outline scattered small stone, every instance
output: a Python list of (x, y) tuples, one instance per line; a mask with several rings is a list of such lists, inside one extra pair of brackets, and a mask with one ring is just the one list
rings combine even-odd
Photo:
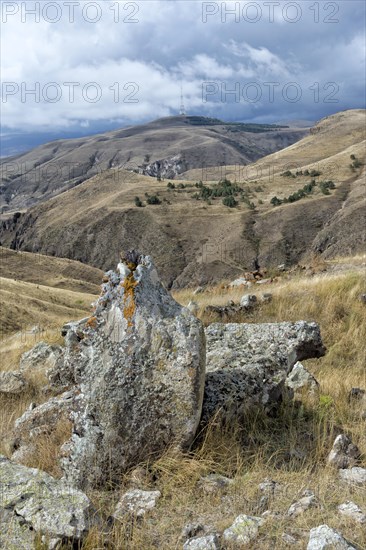
[(232, 525), (224, 531), (223, 535), (224, 541), (240, 544), (246, 544), (253, 540), (257, 537), (259, 531), (259, 527), (264, 524), (264, 519), (260, 517), (256, 517), (250, 516), (244, 514), (238, 516), (234, 521)]
[(366, 468), (358, 467), (353, 467), (349, 469), (340, 469), (339, 473), (340, 479), (348, 484), (352, 485), (356, 485), (366, 487)]
[(27, 387), (27, 382), (20, 371), (4, 371), (0, 373), (0, 393), (12, 395), (15, 395), (23, 393)]
[(302, 514), (311, 507), (316, 506), (317, 500), (314, 494), (311, 491), (307, 490), (303, 493), (303, 497), (298, 501), (292, 504), (289, 508), (287, 512), (287, 516), (294, 518)]
[(229, 284), (229, 287), (248, 286), (247, 287), (251, 286), (251, 284), (246, 278), (242, 277), (239, 278), (233, 281)]
[(264, 279), (258, 280), (257, 279), (256, 284), (267, 284), (272, 282), (272, 279), (271, 278), (268, 278)]
[(187, 306), (187, 308), (192, 314), (196, 316), (199, 310), (199, 308), (198, 304), (194, 301), (190, 301)]
[(201, 537), (192, 538), (186, 541), (183, 547), (183, 550), (219, 550), (220, 548), (218, 538), (216, 534), (212, 534)]
[(247, 294), (245, 295), (243, 295), (240, 301), (240, 305), (241, 307), (246, 309), (249, 310), (254, 308), (257, 302), (257, 298), (255, 295)]
[(141, 466), (138, 466), (130, 473), (129, 478), (129, 485), (137, 489), (140, 488), (145, 485), (148, 485), (149, 481), (149, 477), (147, 472), (146, 469)]
[(155, 507), (158, 500), (161, 496), (160, 491), (146, 491), (136, 489), (126, 492), (118, 503), (115, 511), (113, 515), (114, 519), (122, 519), (127, 515), (132, 515), (138, 517), (138, 518), (143, 516)]
[(201, 478), (198, 483), (199, 487), (206, 493), (212, 493), (223, 490), (229, 487), (233, 482), (233, 480), (221, 475), (217, 474), (209, 474), (209, 475)]
[(183, 527), (181, 535), (181, 538), (185, 540), (186, 539), (194, 538), (198, 536), (199, 534), (204, 533), (205, 529), (203, 525), (199, 523), (192, 523), (194, 524), (189, 523)]
[(267, 510), (261, 514), (261, 516), (264, 520), (269, 519), (273, 519), (277, 520), (281, 519), (281, 515), (279, 512), (268, 510)]
[(328, 550), (333, 549), (340, 550), (355, 550), (355, 548), (348, 543), (343, 537), (342, 535), (327, 525), (324, 524), (312, 529), (311, 528), (307, 550)]
[(366, 294), (361, 294), (359, 298), (360, 298), (360, 301), (364, 304), (366, 304)]
[(366, 524), (366, 514), (363, 513), (361, 509), (358, 505), (351, 501), (348, 501), (338, 506), (338, 510), (340, 514), (350, 518), (354, 520), (355, 522), (364, 524), (365, 522)]
[(348, 398), (348, 402), (364, 400), (366, 397), (366, 390), (359, 388), (352, 388), (349, 393)]
[(266, 495), (272, 497), (279, 493), (283, 488), (282, 485), (275, 481), (268, 478), (266, 478), (258, 487), (260, 491), (264, 493)]
[(261, 301), (264, 303), (268, 303), (272, 302), (273, 297), (272, 293), (262, 293), (261, 296)]
[(298, 361), (295, 364), (292, 370), (289, 374), (286, 380), (286, 386), (296, 391), (306, 388), (312, 393), (316, 393), (319, 388), (319, 384), (313, 375)]
[(282, 535), (282, 540), (288, 545), (295, 545), (299, 544), (299, 541), (292, 535), (288, 533), (284, 532)]
[(350, 438), (344, 434), (341, 434), (336, 437), (332, 449), (328, 457), (328, 463), (333, 466), (339, 469), (343, 469), (348, 468), (353, 466), (357, 463), (360, 456), (360, 452), (357, 446), (353, 444)]
[(286, 268), (285, 264), (281, 264), (277, 266), (277, 268), (278, 270), (283, 272), (284, 270), (285, 272)]

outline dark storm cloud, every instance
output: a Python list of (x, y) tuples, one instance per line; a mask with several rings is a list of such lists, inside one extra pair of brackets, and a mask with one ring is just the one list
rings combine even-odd
[(362, 1), (320, 2), (244, 2), (154, 1), (126, 2), (107, 1), (85, 2), (46, 2), (40, 3), (32, 2), (2, 2), (2, 111), (3, 127), (17, 129), (99, 127), (137, 122), (177, 113), (180, 102), (180, 85), (182, 81), (186, 108), (189, 113), (216, 116), (226, 119), (269, 121), (292, 119), (316, 119), (339, 110), (364, 106), (365, 52), (364, 48), (365, 10)]

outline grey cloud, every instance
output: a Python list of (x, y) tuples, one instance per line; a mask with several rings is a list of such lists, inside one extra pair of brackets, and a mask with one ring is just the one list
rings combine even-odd
[[(2, 116), (4, 128), (33, 130), (49, 128), (69, 128), (89, 124), (103, 128), (115, 124), (134, 123), (176, 113), (179, 108), (180, 81), (183, 83), (186, 106), (190, 114), (201, 114), (239, 120), (272, 121), (297, 118), (316, 119), (339, 110), (364, 106), (364, 3), (359, 1), (321, 2), (236, 2), (162, 1), (120, 2), (118, 23), (114, 21), (117, 2), (99, 1), (102, 17), (97, 23), (90, 23), (82, 17), (81, 3), (75, 11), (75, 21), (71, 24), (64, 12), (59, 22), (52, 24), (42, 19), (36, 24), (30, 16), (22, 24), (21, 13), (9, 16), (2, 26), (2, 78), (5, 83), (12, 82), (19, 87), (19, 91), (3, 99)], [(22, 83), (28, 90), (39, 83), (39, 102), (30, 95), (21, 94)], [(64, 86), (68, 82), (80, 83), (74, 89), (75, 97), (70, 100), (70, 86)], [(61, 91), (61, 98), (56, 101), (49, 101), (51, 95)], [(224, 10), (237, 9), (237, 21)], [(255, 23), (245, 19), (255, 18), (256, 8), (261, 17)], [(90, 98), (83, 89), (94, 81), (97, 87), (89, 86)], [(207, 88), (207, 82), (211, 83), (211, 94), (201, 95)], [(20, 7), (22, 2), (2, 2)], [(257, 85), (261, 93), (253, 102)], [(92, 92), (96, 93), (97, 101), (91, 101)], [(52, 81), (60, 87), (46, 87)], [(311, 6), (319, 6), (319, 13), (313, 10)], [(59, 0), (59, 6), (65, 8), (63, 0)], [(27, 1), (28, 8), (36, 3)], [(299, 20), (291, 23), (299, 15)]]

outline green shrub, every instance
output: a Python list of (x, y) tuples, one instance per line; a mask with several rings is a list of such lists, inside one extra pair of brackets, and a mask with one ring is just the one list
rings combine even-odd
[(161, 204), (161, 202), (157, 195), (149, 195), (147, 198), (147, 204), (152, 205), (157, 205)]
[(143, 205), (143, 204), (141, 200), (137, 195), (134, 200), (136, 206), (138, 207), (142, 207)]
[(276, 196), (274, 196), (270, 201), (270, 202), (273, 206), (277, 206), (282, 204), (282, 200), (281, 200)]
[(234, 196), (230, 195), (231, 196), (225, 196), (222, 201), (225, 206), (232, 208), (237, 206), (238, 204), (239, 203), (235, 200)]

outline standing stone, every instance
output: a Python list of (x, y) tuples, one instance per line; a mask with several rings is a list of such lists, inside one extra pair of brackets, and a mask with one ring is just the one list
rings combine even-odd
[(106, 273), (101, 295), (96, 304), (94, 315), (77, 329), (72, 324), (67, 334), (65, 359), (80, 389), (82, 404), (80, 412), (75, 412), (73, 418), (74, 428), (71, 440), (64, 445), (62, 451), (62, 464), (66, 479), (80, 487), (95, 486), (108, 482), (119, 483), (123, 472), (144, 460), (159, 456), (171, 445), (186, 449), (193, 441), (201, 414), (205, 375), (205, 338), (202, 323), (185, 308), (181, 307), (163, 287), (150, 258), (130, 250), (118, 265), (117, 272), (111, 271)]

